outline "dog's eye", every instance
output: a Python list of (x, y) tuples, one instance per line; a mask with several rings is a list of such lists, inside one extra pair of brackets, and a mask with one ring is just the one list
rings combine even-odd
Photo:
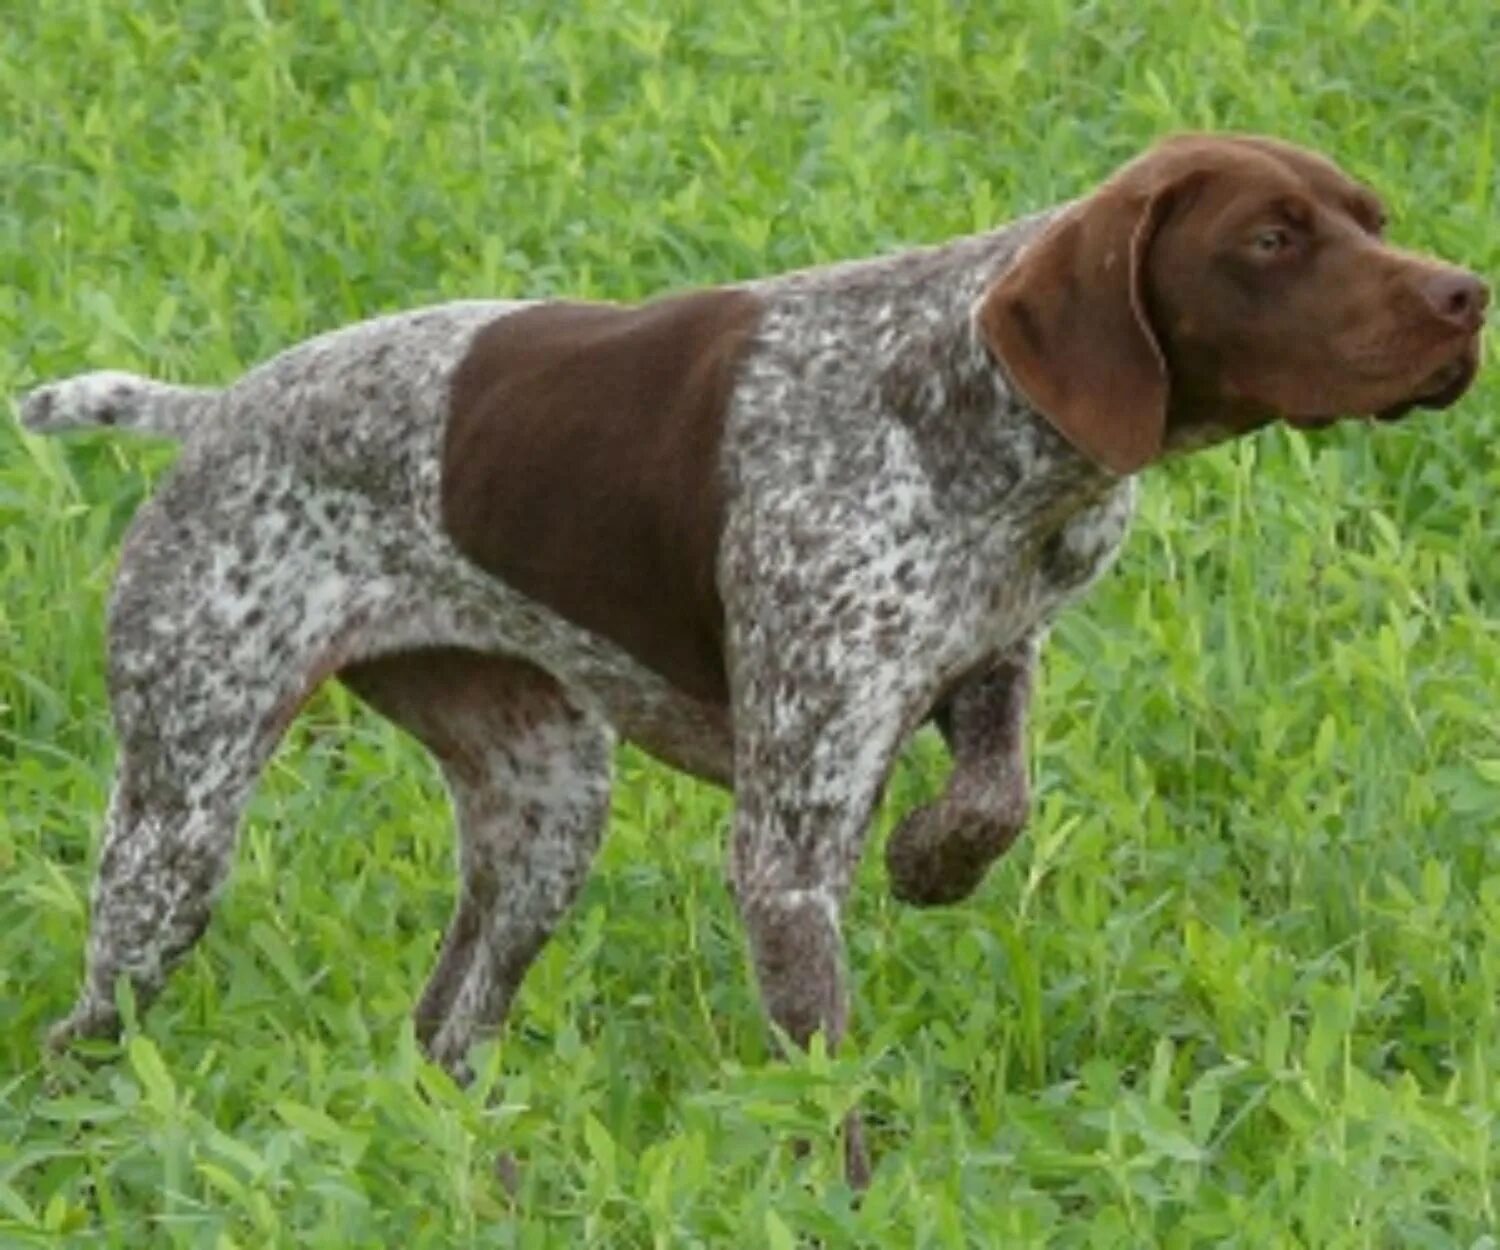
[(1291, 246), (1292, 239), (1289, 231), (1281, 227), (1269, 227), (1257, 233), (1252, 240), (1252, 250), (1260, 257), (1273, 257), (1282, 253)]

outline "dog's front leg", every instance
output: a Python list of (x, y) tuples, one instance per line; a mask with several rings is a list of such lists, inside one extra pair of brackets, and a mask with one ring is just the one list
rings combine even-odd
[[(831, 541), (829, 566), (797, 565), (775, 579), (746, 572), (726, 579), (735, 741), (735, 810), (729, 874), (767, 1014), (793, 1044), (804, 1048), (819, 1031), (833, 1050), (845, 1033), (848, 1012), (840, 915), (876, 804), (900, 744), (928, 706), (938, 679), (926, 657), (936, 649), (943, 624), (925, 596), (891, 597), (879, 630), (871, 630), (867, 607), (881, 587), (868, 573), (872, 561), (848, 558)], [(855, 1188), (868, 1182), (869, 1168), (857, 1112), (846, 1120), (846, 1175)], [(729, 564), (730, 572), (769, 567), (770, 554), (750, 547), (750, 558)]]
[(963, 683), (938, 710), (935, 718), (953, 758), (953, 769), (941, 797), (908, 813), (887, 840), (885, 856), (893, 893), (899, 900), (921, 906), (950, 904), (968, 897), (979, 886), (991, 864), (1014, 842), (1024, 824), (1030, 807), (1024, 737), (1039, 645), (1035, 636), (1023, 641)]
[[(745, 926), (762, 999), (770, 1019), (800, 1048), (821, 1031), (830, 1050), (838, 1046), (847, 1024), (847, 994), (840, 920), (842, 909), (868, 824), (899, 741), (900, 710), (883, 719), (855, 701), (842, 708), (818, 707), (789, 690), (776, 715), (769, 707), (737, 722), (736, 803), (730, 870), (731, 885)], [(857, 1111), (845, 1123), (845, 1165), (849, 1184), (862, 1189), (870, 1172)]]

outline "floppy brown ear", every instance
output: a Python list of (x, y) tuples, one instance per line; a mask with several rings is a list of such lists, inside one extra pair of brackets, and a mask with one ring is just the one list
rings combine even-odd
[(1048, 228), (986, 293), (977, 314), (982, 336), (1026, 398), (1080, 452), (1117, 475), (1131, 474), (1162, 453), (1169, 385), (1165, 358), (1148, 318), (1142, 292), (1144, 263), (1151, 241), (1165, 216), (1170, 191), (1106, 185)]

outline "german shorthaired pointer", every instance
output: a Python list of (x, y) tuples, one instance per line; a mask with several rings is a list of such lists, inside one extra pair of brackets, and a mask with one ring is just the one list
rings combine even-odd
[[(1183, 136), (1162, 143), (1077, 202), (947, 245), (627, 306), (467, 301), (374, 320), (296, 346), (222, 390), (169, 386), (122, 373), (93, 373), (36, 390), (21, 411), (32, 430), (112, 425), (183, 439), (181, 463), (129, 532), (110, 606), (110, 687), (121, 751), (97, 872), (85, 988), (54, 1042), (116, 1030), (115, 979), (148, 1000), (205, 928), (250, 788), (291, 718), (320, 682), (334, 675), (432, 750), (450, 787), (460, 833), (458, 905), (416, 1015), (430, 1055), (459, 1074), (472, 1041), (500, 1027), (521, 979), (583, 883), (605, 822), (616, 734), (737, 795), (729, 873), (768, 1015), (799, 1045), (820, 1029), (833, 1044), (847, 1024), (839, 915), (884, 778), (906, 738), (931, 718), (947, 739), (955, 765), (941, 799), (906, 816), (886, 847), (894, 893), (917, 905), (964, 899), (1021, 829), (1029, 805), (1022, 733), (1038, 650), (1052, 616), (1109, 565), (1127, 532), (1137, 472), (1155, 460), (1285, 420), (1299, 427), (1452, 405), (1473, 380), (1488, 290), (1474, 275), (1388, 247), (1378, 199), (1320, 156), (1260, 138)], [(867, 1176), (857, 1119), (845, 1143), (851, 1181)]]

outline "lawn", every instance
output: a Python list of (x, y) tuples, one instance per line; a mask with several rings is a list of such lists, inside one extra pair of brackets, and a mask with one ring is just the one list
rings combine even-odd
[[(103, 599), (128, 517), (173, 462), (169, 446), (96, 437), (46, 443), (0, 427), (0, 1245), (343, 1246), (1497, 1247), (1500, 1241), (1500, 383), (1493, 374), (1454, 412), (1306, 436), (1279, 430), (1149, 472), (1139, 521), (1117, 569), (1055, 629), (1032, 730), (1037, 804), (1026, 836), (965, 905), (924, 914), (895, 904), (872, 852), (849, 908), (854, 1035), (839, 1055), (773, 1062), (722, 875), (728, 800), (623, 749), (607, 848), (579, 906), (529, 978), (505, 1038), (481, 1052), (476, 1085), (461, 1090), (419, 1057), (407, 1017), (451, 906), (453, 841), (439, 781), (419, 749), (332, 687), (316, 699), (266, 774), (214, 925), (161, 1001), (114, 1046), (44, 1062), (38, 1037), (71, 1000), (80, 970), (90, 864), (113, 751), (102, 673)], [(129, 5), (52, 0), (6, 6), (0, 44), (0, 394), (87, 367), (133, 367), (174, 379), (218, 381), (307, 334), (385, 310), (459, 296), (565, 293), (624, 299), (952, 237), (1076, 194), (1156, 135), (1184, 126), (1265, 130), (1326, 150), (1385, 193), (1396, 239), (1500, 276), (1500, 10), (1489, 0), (1225, 0), (1221, 4), (813, 0), (616, 4), (256, 0)], [(828, 1129), (856, 1097), (868, 1111), (877, 1176), (861, 1204), (846, 1190)], [(871, 851), (894, 815), (941, 783), (942, 750), (923, 738), (897, 769)], [(522, 1161), (514, 1201), (493, 1176), (500, 1149)]]

